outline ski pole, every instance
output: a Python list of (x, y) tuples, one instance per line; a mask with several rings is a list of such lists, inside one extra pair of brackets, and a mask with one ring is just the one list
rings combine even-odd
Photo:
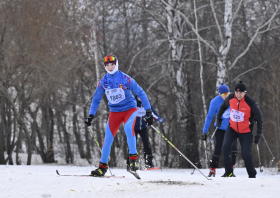
[(262, 165), (261, 167), (260, 157), (258, 144), (256, 144), (258, 156), (258, 159), (260, 167), (260, 172), (263, 172)]
[(272, 161), (271, 159), (272, 164), (272, 166), (275, 158), (276, 157), (274, 157), (270, 148), (268, 145), (268, 144), (263, 134), (262, 135), (262, 136), (265, 142), (272, 157)]
[[(93, 130), (92, 133), (94, 137), (94, 139), (98, 147), (101, 154), (102, 154), (102, 151), (100, 147), (97, 139)], [(111, 176), (116, 176), (114, 175), (113, 175), (109, 167), (109, 166), (108, 164), (108, 168), (110, 172)]]
[(150, 126), (161, 135), (163, 139), (165, 139), (178, 153), (182, 156), (196, 169), (208, 180), (212, 180), (208, 178), (193, 164), (182, 152), (181, 152), (166, 138), (165, 138), (163, 134), (161, 134), (159, 130), (152, 125)]
[[(217, 126), (216, 128), (209, 140), (206, 146), (205, 147), (205, 153), (207, 159), (206, 151), (207, 147), (207, 146), (212, 140), (212, 139), (214, 136), (218, 128)], [(201, 161), (202, 157), (202, 155), (199, 160), (196, 164), (197, 164)], [(191, 174), (193, 174), (196, 169), (195, 168)], [(206, 141), (204, 141), (204, 146), (206, 143)]]

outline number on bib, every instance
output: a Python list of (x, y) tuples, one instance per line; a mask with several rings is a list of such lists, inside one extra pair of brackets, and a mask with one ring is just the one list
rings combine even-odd
[(119, 88), (114, 88), (116, 89), (106, 89), (106, 91), (105, 91), (108, 101), (112, 104), (116, 104), (124, 100), (125, 98), (125, 94), (123, 89)]
[(233, 120), (235, 122), (240, 122), (244, 121), (244, 115), (245, 113), (239, 111), (234, 109), (232, 109), (230, 113), (230, 117), (232, 121)]

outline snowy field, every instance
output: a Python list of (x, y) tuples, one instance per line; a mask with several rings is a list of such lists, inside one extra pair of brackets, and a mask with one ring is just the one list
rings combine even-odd
[[(192, 169), (170, 169), (143, 171), (137, 171), (142, 179), (138, 180), (124, 169), (111, 169), (112, 174), (119, 176), (125, 176), (125, 178), (102, 178), (57, 176), (56, 170), (59, 170), (60, 174), (88, 174), (96, 167), (76, 166), (46, 165), (33, 165), (29, 166), (23, 165), (18, 166), (0, 165), (0, 198), (45, 198), (49, 197), (54, 198), (87, 198), (91, 197), (110, 198), (127, 197), (152, 198), (156, 197), (165, 198), (181, 197), (196, 198), (200, 197), (205, 198), (209, 197), (214, 198), (259, 198), (280, 198), (280, 176), (274, 168), (269, 169), (265, 168), (261, 174), (257, 168), (258, 173), (256, 179), (249, 179), (245, 168), (236, 168), (235, 171), (236, 178), (225, 178), (219, 177), (224, 173), (224, 169), (217, 169), (217, 176), (211, 180), (208, 180), (197, 171), (192, 175)], [(208, 175), (208, 170), (200, 169), (204, 174)], [(110, 175), (109, 170), (106, 175)]]

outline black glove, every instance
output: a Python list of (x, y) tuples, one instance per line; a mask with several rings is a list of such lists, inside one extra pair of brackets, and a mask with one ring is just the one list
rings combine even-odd
[(257, 144), (260, 142), (261, 135), (256, 135), (255, 138), (254, 143)]
[(149, 110), (146, 110), (146, 118), (145, 116), (146, 125), (148, 126), (153, 124), (153, 117), (151, 109), (147, 109)]
[(90, 114), (88, 118), (85, 119), (85, 123), (87, 126), (91, 126), (91, 123), (94, 117), (94, 115)]
[(205, 141), (206, 141), (207, 137), (207, 133), (202, 133), (202, 140)]
[(224, 119), (220, 118), (221, 119), (217, 118), (216, 123), (216, 127), (220, 128), (221, 126), (222, 120)]

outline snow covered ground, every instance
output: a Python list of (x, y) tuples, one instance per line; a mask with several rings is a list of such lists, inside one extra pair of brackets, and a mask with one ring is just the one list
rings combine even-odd
[[(59, 170), (60, 174), (88, 174), (96, 167), (84, 166), (39, 165), (33, 165), (29, 166), (23, 165), (18, 166), (0, 165), (0, 198), (45, 198), (49, 197), (54, 198), (78, 198), (99, 197), (106, 198), (131, 197), (140, 198), (158, 197), (163, 198), (184, 197), (195, 198), (200, 197), (205, 198), (209, 197), (214, 198), (259, 198), (280, 198), (280, 174), (277, 174), (276, 169), (272, 168), (271, 169), (265, 168), (261, 174), (257, 168), (258, 173), (256, 179), (249, 179), (245, 168), (235, 168), (236, 178), (225, 178), (219, 177), (224, 173), (224, 169), (217, 169), (217, 176), (211, 180), (208, 180), (197, 171), (192, 175), (192, 169), (169, 169), (145, 171), (137, 171), (142, 179), (138, 180), (124, 169), (111, 169), (113, 174), (119, 176), (125, 176), (125, 178), (102, 178), (80, 177), (64, 177), (56, 175), (56, 170)], [(204, 174), (208, 175), (208, 170), (200, 169)], [(109, 170), (106, 175), (110, 175)]]

